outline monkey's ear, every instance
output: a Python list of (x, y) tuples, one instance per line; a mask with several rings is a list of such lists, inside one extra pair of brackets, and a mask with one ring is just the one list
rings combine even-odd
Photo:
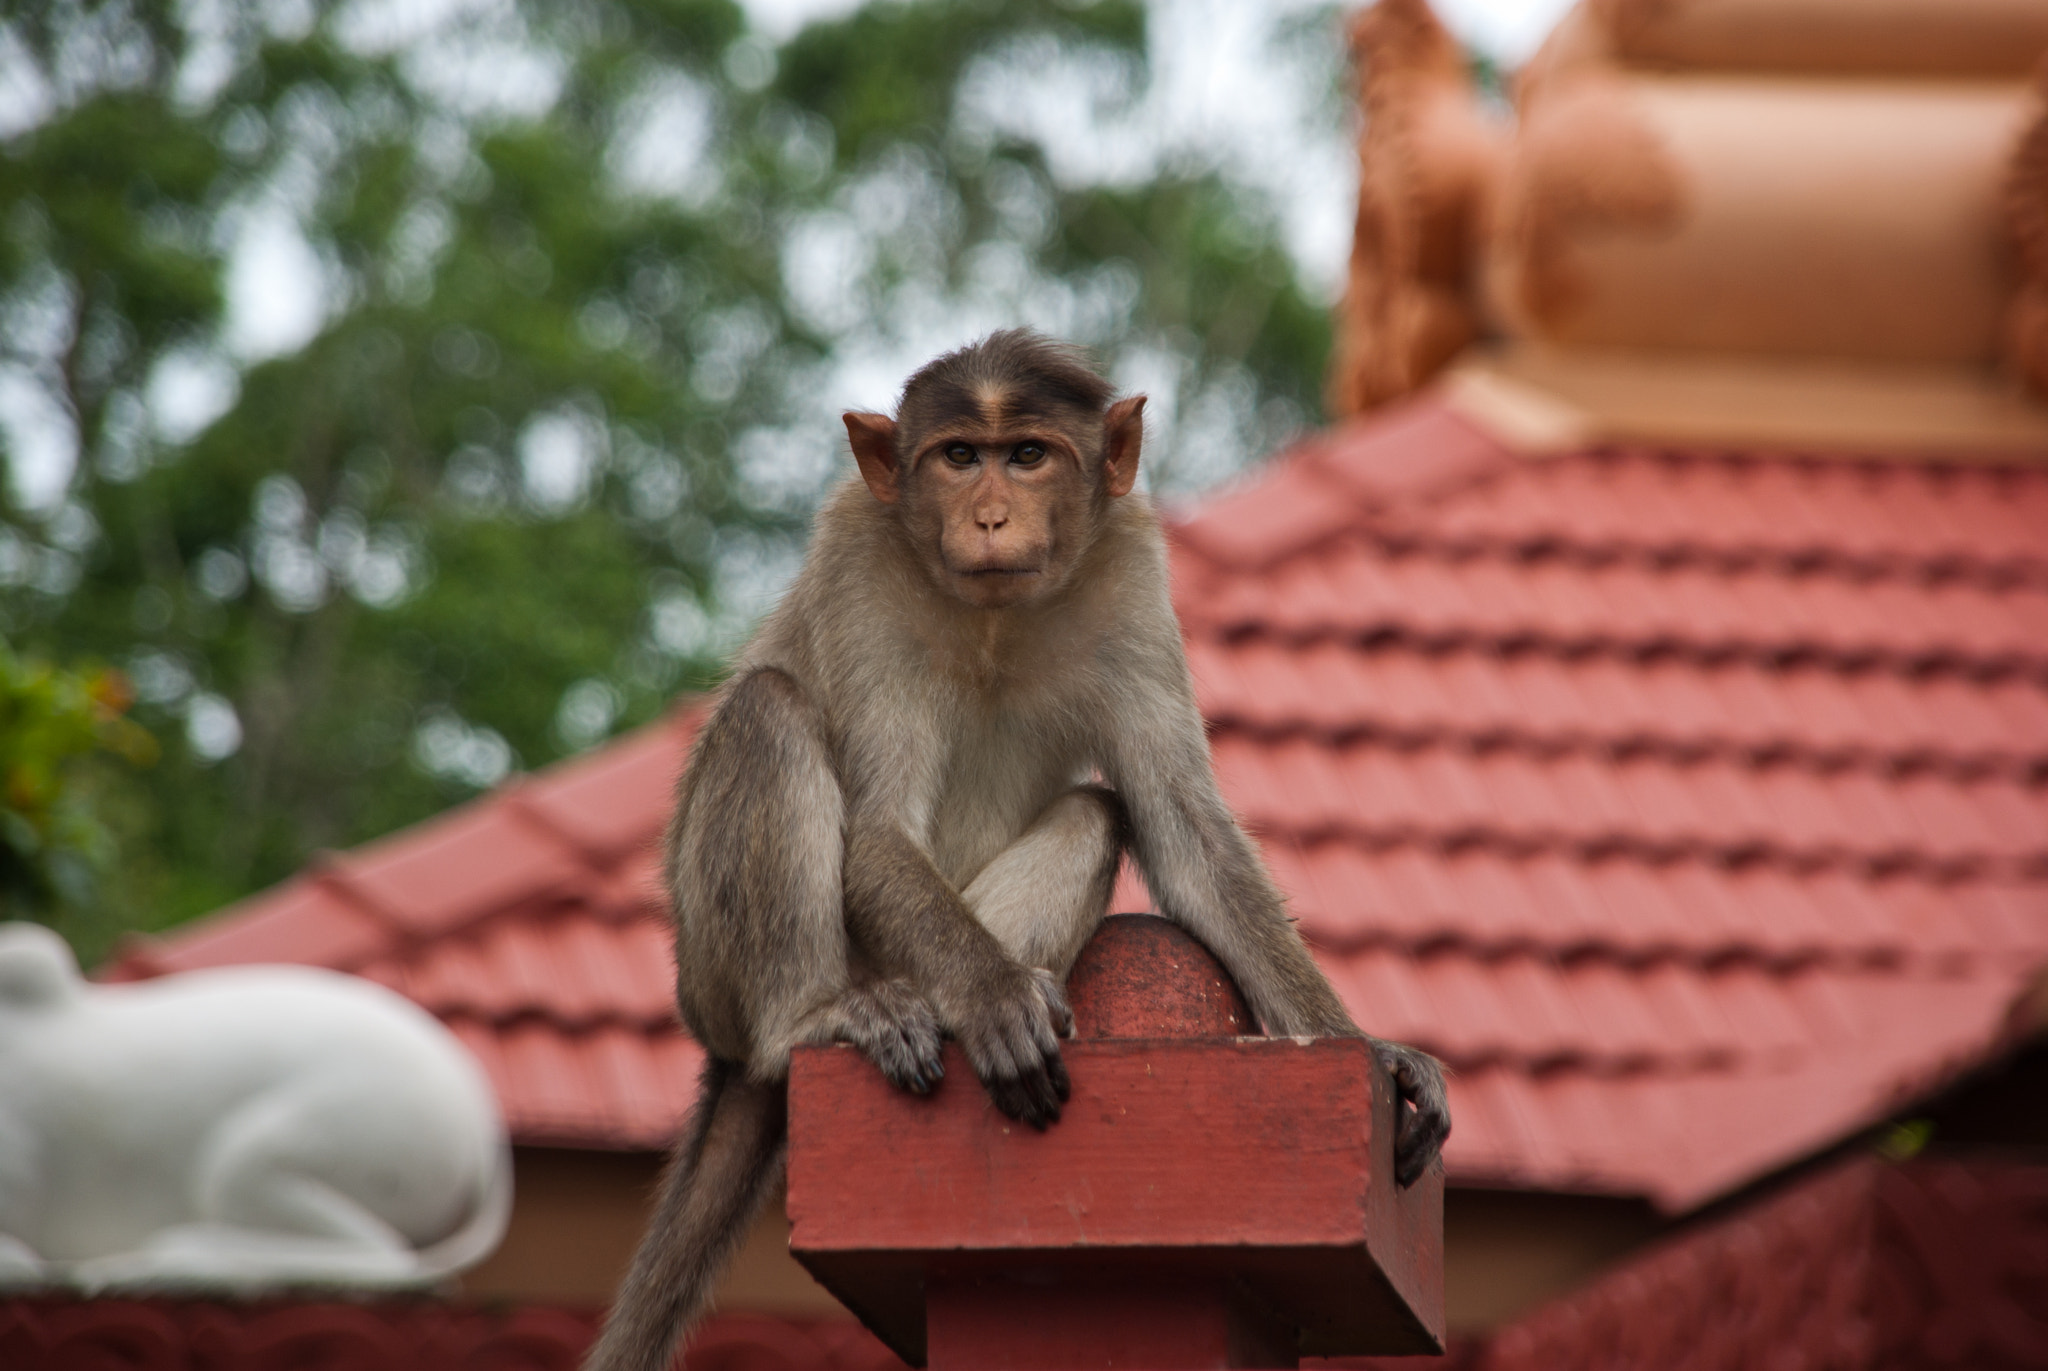
[(896, 504), (900, 498), (898, 465), (894, 448), (895, 423), (886, 415), (862, 412), (846, 412), (843, 416), (853, 451), (864, 481), (877, 500), (885, 504)]
[(1127, 495), (1134, 487), (1138, 469), (1143, 432), (1142, 413), (1147, 397), (1140, 395), (1118, 401), (1110, 407), (1104, 418), (1105, 440), (1105, 490), (1112, 498)]

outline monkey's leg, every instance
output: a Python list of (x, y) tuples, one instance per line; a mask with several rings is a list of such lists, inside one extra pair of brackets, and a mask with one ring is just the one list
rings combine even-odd
[(938, 1080), (939, 1032), (931, 1007), (904, 983), (854, 976), (842, 908), (843, 798), (818, 714), (800, 683), (782, 671), (763, 668), (734, 681), (696, 746), (675, 829), (670, 879), (677, 922), (678, 1003), (694, 1033), (714, 1054), (744, 1063), (756, 1082), (780, 1081), (787, 1073), (789, 1052), (798, 1043), (844, 1040), (861, 1047), (894, 1083), (922, 1093)]
[(1124, 820), (1122, 807), (1112, 791), (1086, 785), (1065, 793), (1048, 806), (1025, 832), (975, 876), (962, 895), (979, 922), (1024, 966), (1045, 968), (1062, 980), (1106, 913), (1123, 848)]

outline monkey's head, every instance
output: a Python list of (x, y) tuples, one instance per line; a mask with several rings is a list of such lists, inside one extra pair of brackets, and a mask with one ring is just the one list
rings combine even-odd
[(969, 605), (994, 608), (1034, 603), (1064, 586), (1114, 500), (1130, 493), (1136, 478), (1141, 447), (1143, 395), (1111, 402), (1112, 388), (1086, 365), (1077, 350), (1020, 329), (998, 333), (926, 365), (907, 381), (896, 417), (850, 411), (843, 417), (863, 479), (875, 498), (890, 509), (936, 583)]

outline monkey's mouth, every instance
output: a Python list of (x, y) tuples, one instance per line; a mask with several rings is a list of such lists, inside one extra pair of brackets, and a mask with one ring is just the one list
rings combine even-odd
[(970, 579), (1027, 577), (1041, 574), (1045, 569), (1044, 559), (1007, 561), (992, 558), (956, 561), (952, 558), (941, 558), (950, 574)]

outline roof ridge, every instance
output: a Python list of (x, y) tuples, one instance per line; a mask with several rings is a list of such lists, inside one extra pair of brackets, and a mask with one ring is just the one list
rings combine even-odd
[[(1422, 933), (1406, 933), (1381, 926), (1343, 928), (1314, 914), (1297, 914), (1297, 921), (1316, 950), (1339, 958), (1378, 953), (1421, 961), (1455, 955), (1493, 968), (1522, 958), (1553, 967), (1560, 963), (1607, 966), (1638, 973), (1669, 967), (1709, 974), (1748, 968), (1779, 979), (1813, 972), (1864, 973), (1920, 980), (1962, 980), (2009, 963), (2013, 949), (1947, 947), (1929, 950), (1868, 939), (1851, 944), (1804, 941), (1776, 951), (1750, 939), (1733, 938), (1689, 948), (1662, 937), (1631, 946), (1602, 935), (1566, 930), (1548, 941), (1534, 934), (1479, 935), (1441, 928)], [(2048, 971), (2048, 926), (2033, 953)]]
[(688, 1037), (688, 1033), (672, 1007), (666, 1015), (630, 1013), (615, 1009), (567, 1012), (548, 1006), (525, 1004), (503, 1009), (495, 1009), (450, 998), (440, 998), (426, 1005), (435, 1016), (448, 1020), (460, 1020), (496, 1028), (511, 1027), (530, 1021), (545, 1024), (571, 1036), (595, 1033), (616, 1027), (638, 1032), (672, 1031), (679, 1036)]
[(2048, 479), (2048, 454), (2026, 447), (1981, 451), (1932, 448), (1884, 449), (1845, 444), (1783, 442), (1746, 444), (1728, 439), (1715, 441), (1597, 436), (1571, 451), (1606, 458), (1715, 462), (1728, 465), (1795, 465), (1807, 468), (1914, 473), (1940, 480)]
[[(1531, 545), (1552, 545), (1555, 533), (1522, 537), (1447, 534), (1412, 516), (1498, 478), (1557, 464), (1632, 462), (1665, 466), (1705, 464), (1731, 468), (1794, 467), (1802, 471), (1907, 472), (1948, 483), (1992, 484), (2017, 480), (2048, 480), (2048, 463), (1957, 464), (1853, 449), (1745, 449), (1732, 446), (1598, 442), (1523, 451), (1473, 413), (1447, 388), (1441, 387), (1296, 441), (1276, 454), (1241, 487), (1210, 496), (1188, 516), (1170, 521), (1175, 545), (1217, 570), (1267, 572), (1349, 537), (1382, 539), (1390, 547), (1410, 546), (1454, 552), (1500, 548), (1522, 556)], [(1702, 538), (1659, 543), (1620, 538), (1566, 544), (1594, 556), (1639, 555), (1659, 562), (1696, 559), (1732, 567), (1760, 563), (1789, 564), (1796, 572), (1826, 567), (1856, 576), (1902, 574), (2048, 585), (2048, 558), (2027, 552), (1987, 558), (1965, 544), (1931, 556), (1884, 552), (1863, 554), (1821, 540), (1789, 552), (1778, 542), (1725, 550)], [(1243, 503), (1265, 504), (1295, 485), (1315, 486), (1331, 507), (1302, 512), (1276, 536), (1271, 510), (1253, 510), (1256, 527), (1248, 536), (1239, 526)]]
[(1562, 854), (1590, 862), (1623, 857), (1653, 863), (1687, 860), (1813, 874), (1843, 871), (1876, 879), (1909, 874), (1937, 882), (2006, 881), (2031, 884), (2048, 878), (2048, 848), (2019, 855), (1975, 852), (1945, 857), (1907, 848), (1880, 852), (1848, 851), (1828, 843), (1802, 847), (1762, 839), (1724, 843), (1692, 837), (1658, 838), (1643, 834), (1603, 831), (1585, 835), (1514, 830), (1484, 820), (1432, 828), (1418, 823), (1360, 824), (1335, 816), (1326, 819), (1277, 825), (1249, 818), (1246, 825), (1255, 837), (1280, 829), (1299, 843), (1344, 842), (1371, 849), (1414, 848), (1446, 855), (1479, 850), (1512, 858)]
[(587, 860), (593, 868), (606, 872), (628, 860), (630, 849), (625, 852), (604, 850), (553, 822), (533, 803), (534, 793), (540, 787), (533, 773), (525, 773), (509, 778), (493, 792), (493, 797), (508, 815), (529, 828), (559, 843)]
[[(2017, 554), (2005, 558), (1973, 557), (1961, 551), (1919, 557), (1894, 551), (1860, 555), (1837, 546), (1818, 545), (1799, 551), (1787, 546), (1715, 544), (1706, 540), (1631, 541), (1619, 536), (1603, 541), (1580, 537), (1570, 542), (1540, 530), (1519, 537), (1481, 533), (1446, 533), (1421, 525), (1355, 527), (1321, 545), (1344, 540), (1374, 544), (1392, 556), (1433, 555), (1451, 561), (1486, 557), (1528, 563), (1550, 559), (1570, 565), (1597, 567), (1633, 564), (1661, 572), (1698, 568), (1736, 575), (1763, 571), (1788, 576), (1831, 575), (1855, 581), (1912, 580), (1941, 584), (1961, 583), (2000, 592), (2016, 589), (2048, 589), (2048, 556)], [(1256, 570), (1271, 571), (1283, 563), (1276, 562)]]
[(1573, 634), (1537, 631), (1522, 625), (1504, 632), (1460, 626), (1433, 631), (1381, 619), (1280, 628), (1228, 614), (1206, 615), (1183, 608), (1179, 611), (1184, 628), (1235, 640), (1260, 637), (1294, 645), (1333, 641), (1375, 645), (1405, 643), (1429, 652), (1459, 650), (1493, 653), (1540, 651), (1572, 658), (1596, 654), (1630, 657), (1669, 656), (1692, 664), (1755, 663), (1778, 667), (1796, 664), (1824, 665), (1846, 672), (1880, 670), (1911, 674), (1951, 672), (1981, 679), (2012, 676), (2034, 683), (2048, 684), (2048, 639), (2034, 647), (1972, 652), (1947, 643), (1905, 649), (1872, 644), (1835, 647), (1802, 637), (1790, 642), (1774, 642), (1762, 636), (1685, 637), (1646, 633), (1637, 637), (1591, 630)]
[(1299, 439), (1267, 459), (1242, 485), (1205, 498), (1191, 514), (1168, 522), (1173, 545), (1217, 569), (1239, 571), (1270, 567), (1313, 551), (1364, 521), (1394, 521), (1451, 493), (1510, 469), (1520, 459), (1514, 450), (1456, 405), (1440, 387)]
[[(396, 944), (410, 941), (411, 937), (402, 916), (386, 901), (364, 885), (356, 871), (362, 864), (347, 851), (324, 847), (313, 850), (296, 874), (310, 884), (334, 892), (377, 921)], [(269, 891), (259, 891), (254, 898), (259, 898)]]
[(1304, 719), (1264, 720), (1244, 714), (1239, 706), (1205, 703), (1211, 737), (1229, 731), (1267, 742), (1303, 738), (1341, 746), (1381, 744), (1406, 752), (1438, 747), (1482, 753), (1501, 752), (1545, 758), (1591, 757), (1619, 761), (1647, 758), (1682, 765), (1718, 761), (1757, 770), (1786, 764), (1819, 773), (1878, 773), (1901, 778), (1928, 776), (1959, 782), (1996, 779), (2030, 786), (2048, 772), (2048, 749), (2038, 753), (1981, 751), (1940, 754), (1918, 747), (1889, 750), (1877, 747), (1816, 745), (1789, 738), (1762, 744), (1723, 738), (1692, 740), (1637, 733), (1591, 734), (1571, 731), (1543, 732), (1504, 726), (1484, 729), (1425, 725), (1399, 726), (1382, 720), (1331, 725)]

